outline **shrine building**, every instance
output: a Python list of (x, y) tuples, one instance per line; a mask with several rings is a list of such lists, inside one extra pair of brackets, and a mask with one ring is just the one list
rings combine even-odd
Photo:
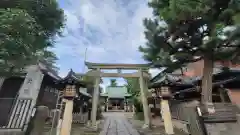
[(103, 100), (105, 101), (104, 104), (105, 111), (111, 111), (109, 110), (116, 111), (116, 110), (121, 111), (119, 110), (129, 111), (130, 104), (129, 99), (131, 96), (131, 94), (129, 94), (126, 87), (124, 86), (117, 86), (113, 87), (109, 86), (108, 88), (107, 86), (105, 93), (103, 93), (100, 95)]

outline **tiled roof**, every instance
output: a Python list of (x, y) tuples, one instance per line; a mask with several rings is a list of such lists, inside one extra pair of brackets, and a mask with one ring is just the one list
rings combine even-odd
[(163, 78), (160, 78), (156, 81), (151, 83), (149, 87), (152, 88), (152, 87), (156, 87), (160, 85), (161, 85), (166, 79), (168, 83), (174, 85), (193, 85), (193, 82), (199, 79), (199, 77), (190, 77), (178, 76), (170, 74), (165, 74), (165, 75), (161, 77)]
[(86, 82), (85, 82), (81, 80), (77, 77), (75, 72), (73, 72), (72, 68), (67, 75), (66, 77), (62, 78), (62, 79), (57, 81), (57, 83), (63, 85), (61, 84), (71, 83), (69, 84), (74, 84), (85, 87), (86, 86)]
[[(167, 72), (167, 70), (164, 70), (161, 72), (152, 79), (150, 81), (152, 86), (154, 84), (160, 83), (167, 79), (168, 81), (173, 82), (179, 83), (182, 84), (194, 84), (199, 81), (201, 81), (202, 77), (203, 76), (191, 77), (175, 75), (172, 74)], [(222, 67), (217, 67), (213, 69), (213, 75), (216, 75), (223, 72), (224, 70), (224, 68)], [(239, 72), (240, 74), (240, 68), (229, 68), (229, 71), (232, 72)]]

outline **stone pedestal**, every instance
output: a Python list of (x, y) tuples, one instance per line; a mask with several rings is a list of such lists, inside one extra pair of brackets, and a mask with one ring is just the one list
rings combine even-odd
[(169, 109), (169, 104), (168, 100), (161, 100), (161, 107), (162, 117), (164, 121), (165, 131), (168, 135), (170, 135), (174, 134), (172, 121), (171, 116), (170, 107)]
[(73, 103), (73, 100), (65, 100), (66, 103), (65, 106), (64, 114), (61, 128), (60, 135), (71, 135), (71, 131), (72, 119)]
[(30, 134), (31, 135), (43, 135), (43, 134), (45, 123), (46, 118), (48, 117), (49, 111), (48, 107), (44, 106), (39, 106), (36, 111), (36, 115), (34, 120), (33, 125), (34, 126)]
[(135, 107), (136, 106), (132, 105), (132, 112), (135, 113)]
[(238, 114), (236, 115), (237, 119), (237, 122), (240, 128), (240, 114)]
[(58, 122), (57, 128), (56, 131), (56, 135), (60, 135), (61, 127), (62, 123), (62, 119), (61, 118)]
[(106, 112), (108, 112), (108, 108), (109, 102), (108, 97), (106, 100)]
[(127, 112), (127, 106), (126, 99), (124, 99), (124, 104), (123, 102), (124, 106), (124, 111)]
[(59, 121), (61, 112), (60, 109), (57, 109), (53, 110), (54, 115), (52, 121), (52, 126), (51, 133), (57, 133)]

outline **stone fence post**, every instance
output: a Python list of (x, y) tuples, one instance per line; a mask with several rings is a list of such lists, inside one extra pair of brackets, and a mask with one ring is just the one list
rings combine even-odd
[(47, 119), (49, 112), (49, 111), (48, 107), (44, 106), (38, 106), (36, 111), (36, 115), (34, 120), (33, 123), (33, 128), (30, 134), (31, 135), (43, 135), (43, 131), (46, 119)]
[(183, 113), (187, 115), (188, 119), (187, 122), (188, 120), (188, 129), (190, 134), (195, 135), (207, 135), (205, 126), (201, 117), (201, 112), (200, 108), (196, 107), (199, 106), (195, 103), (191, 103), (187, 105), (186, 105), (184, 109)]
[(240, 114), (238, 114), (236, 115), (237, 119), (237, 122), (240, 128)]

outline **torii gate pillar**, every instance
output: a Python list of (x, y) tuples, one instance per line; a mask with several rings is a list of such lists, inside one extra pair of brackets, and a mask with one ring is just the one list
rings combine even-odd
[(148, 105), (147, 96), (147, 88), (148, 90), (146, 83), (146, 81), (143, 76), (143, 72), (140, 68), (139, 72), (140, 74), (139, 80), (141, 93), (141, 99), (143, 104), (144, 118), (144, 122), (145, 122), (142, 128), (149, 128), (151, 127), (150, 114), (150, 110)]
[(92, 127), (97, 128), (96, 121), (97, 113), (97, 109), (99, 97), (99, 90), (100, 78), (101, 77), (97, 76), (95, 82), (95, 86), (93, 94), (92, 106), (91, 117), (91, 121)]

